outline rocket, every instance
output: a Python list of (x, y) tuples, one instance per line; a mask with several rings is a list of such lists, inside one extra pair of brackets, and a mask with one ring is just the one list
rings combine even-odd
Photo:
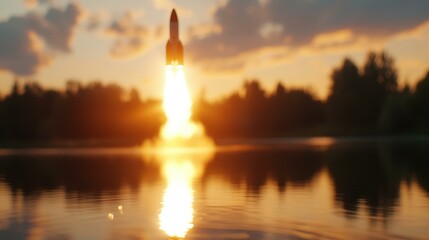
[(169, 65), (183, 65), (183, 47), (181, 42), (179, 39), (179, 25), (177, 15), (175, 9), (173, 9), (171, 14), (170, 21), (170, 36), (166, 46), (166, 64)]

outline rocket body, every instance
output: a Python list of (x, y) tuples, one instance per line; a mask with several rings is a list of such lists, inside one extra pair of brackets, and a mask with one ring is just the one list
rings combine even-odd
[(183, 65), (183, 48), (182, 44), (179, 39), (179, 25), (177, 15), (175, 10), (173, 9), (170, 19), (170, 36), (166, 46), (166, 64), (169, 65)]

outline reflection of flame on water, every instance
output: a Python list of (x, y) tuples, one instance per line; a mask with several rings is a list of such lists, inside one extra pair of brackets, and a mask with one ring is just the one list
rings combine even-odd
[(193, 226), (193, 188), (192, 184), (194, 179), (202, 174), (205, 164), (211, 157), (211, 153), (207, 151), (206, 153), (199, 152), (195, 153), (183, 153), (157, 154), (159, 160), (161, 160), (163, 177), (167, 180), (168, 184), (163, 196), (162, 207), (159, 217), (160, 225), (160, 229), (164, 231), (168, 236), (173, 237), (184, 238), (187, 233)]
[(192, 179), (195, 173), (194, 165), (188, 161), (179, 162), (168, 158), (163, 167), (163, 173), (168, 181), (168, 185), (164, 193), (162, 205), (163, 207), (159, 216), (160, 225), (160, 229), (164, 231), (168, 236), (184, 238), (189, 229), (193, 228), (193, 198)]
[(159, 138), (153, 141), (145, 142), (143, 146), (143, 152), (152, 156), (162, 165), (162, 173), (168, 184), (163, 196), (162, 207), (159, 217), (160, 227), (169, 237), (180, 238), (184, 238), (189, 230), (193, 227), (193, 189), (192, 184), (194, 179), (202, 174), (206, 162), (210, 159), (214, 149), (214, 142), (206, 136), (202, 125), (191, 121), (192, 107), (192, 103), (186, 83), (183, 70), (183, 66), (169, 65), (166, 69), (166, 78), (163, 107), (167, 118), (167, 122), (163, 127)]

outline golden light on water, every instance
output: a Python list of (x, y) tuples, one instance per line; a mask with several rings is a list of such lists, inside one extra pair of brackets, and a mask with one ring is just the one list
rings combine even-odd
[(194, 211), (193, 207), (194, 197), (193, 184), (194, 180), (202, 174), (205, 164), (211, 159), (214, 148), (214, 144), (212, 140), (206, 136), (202, 124), (195, 122), (191, 120), (192, 112), (192, 100), (190, 96), (186, 82), (183, 66), (177, 65), (170, 65), (166, 67), (166, 74), (163, 107), (167, 120), (161, 131), (159, 138), (149, 142), (145, 142), (143, 147), (144, 153), (148, 153), (153, 156), (161, 165), (163, 177), (168, 182), (161, 202), (162, 206), (159, 216), (159, 221), (160, 229), (166, 233), (169, 237), (176, 238), (184, 238), (189, 230), (193, 228)]
[(168, 181), (168, 185), (164, 193), (162, 205), (163, 205), (159, 218), (160, 224), (160, 229), (164, 231), (168, 236), (173, 237), (184, 238), (189, 230), (193, 227), (193, 193), (192, 182), (195, 171), (193, 164), (189, 161), (183, 161), (168, 160), (164, 166), (164, 175)]
[(205, 165), (212, 157), (214, 151), (204, 151), (190, 152), (173, 153), (169, 152), (157, 155), (158, 160), (162, 163), (162, 173), (167, 182), (167, 186), (164, 192), (162, 203), (162, 207), (159, 216), (160, 229), (166, 233), (169, 237), (176, 238), (185, 238), (185, 237), (189, 230), (193, 228), (194, 212), (193, 204), (194, 200), (194, 194), (193, 183), (196, 178), (202, 175)]

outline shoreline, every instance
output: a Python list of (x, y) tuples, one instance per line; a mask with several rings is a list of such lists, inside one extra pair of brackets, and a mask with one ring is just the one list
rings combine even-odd
[[(302, 145), (323, 146), (340, 143), (376, 143), (381, 142), (385, 143), (394, 142), (429, 142), (429, 134), (413, 134), (401, 135), (373, 135), (351, 136), (295, 136), (273, 137), (232, 138), (224, 138), (214, 139), (216, 146), (221, 147), (236, 145), (276, 145), (280, 144), (291, 145)], [(139, 145), (136, 141), (114, 140), (86, 140), (52, 141), (12, 142), (0, 142), (0, 150), (17, 149), (99, 149), (125, 149), (138, 148), (143, 145), (144, 140)]]

